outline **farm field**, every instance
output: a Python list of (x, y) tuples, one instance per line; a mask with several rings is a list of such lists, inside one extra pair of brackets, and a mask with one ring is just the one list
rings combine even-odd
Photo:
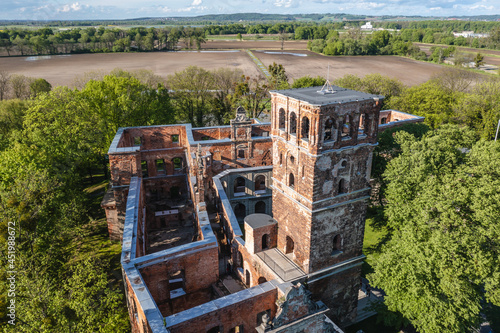
[(204, 44), (202, 52), (192, 51), (137, 53), (119, 53), (64, 55), (29, 57), (0, 57), (0, 71), (4, 70), (12, 74), (22, 74), (27, 76), (44, 78), (54, 86), (61, 85), (73, 85), (75, 78), (92, 71), (108, 72), (116, 68), (127, 70), (147, 69), (164, 78), (191, 65), (195, 65), (208, 69), (224, 67), (241, 69), (246, 76), (256, 76), (261, 74), (254, 62), (242, 48), (252, 49), (254, 53), (266, 67), (274, 62), (282, 64), (291, 80), (307, 75), (314, 76), (326, 76), (328, 67), (330, 65), (330, 80), (349, 74), (361, 76), (372, 73), (378, 73), (399, 79), (404, 83), (411, 86), (425, 82), (434, 74), (439, 72), (443, 67), (436, 64), (421, 62), (405, 58), (393, 56), (322, 56), (306, 50), (306, 43), (302, 41), (289, 41), (285, 43), (284, 54), (280, 54), (281, 43), (277, 41), (236, 41), (215, 41)]
[(327, 56), (319, 55), (309, 51), (297, 51), (297, 53), (303, 54), (307, 54), (307, 58), (288, 54), (268, 54), (263, 52), (255, 51), (254, 53), (266, 67), (275, 62), (283, 65), (290, 79), (295, 79), (306, 75), (315, 76), (326, 76), (330, 64), (330, 80), (342, 77), (347, 74), (357, 75), (362, 77), (368, 74), (377, 73), (401, 80), (405, 84), (411, 86), (420, 84), (426, 81), (433, 75), (441, 71), (443, 67), (437, 64), (422, 62), (406, 58), (395, 56)]

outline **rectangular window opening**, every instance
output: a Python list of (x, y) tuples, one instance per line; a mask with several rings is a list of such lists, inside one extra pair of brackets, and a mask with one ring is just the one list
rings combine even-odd
[(165, 175), (166, 173), (164, 160), (162, 159), (157, 159), (156, 161), (156, 165), (157, 175)]
[(148, 169), (147, 162), (146, 160), (142, 160), (141, 163), (142, 176), (143, 178), (147, 178), (148, 176)]

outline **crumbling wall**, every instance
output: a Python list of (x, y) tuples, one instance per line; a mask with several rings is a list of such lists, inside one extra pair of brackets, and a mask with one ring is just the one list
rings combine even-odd
[(259, 324), (260, 314), (268, 309), (272, 317), (276, 312), (276, 303), (277, 292), (275, 286), (270, 283), (269, 283), (223, 297), (195, 308), (182, 312), (166, 318), (167, 329), (172, 333), (199, 332), (206, 332), (215, 327), (219, 327), (220, 332), (230, 332), (231, 329), (239, 326), (243, 332), (253, 332), (254, 328)]

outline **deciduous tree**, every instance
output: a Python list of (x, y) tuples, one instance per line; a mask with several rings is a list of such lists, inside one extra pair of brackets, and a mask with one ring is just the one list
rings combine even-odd
[(412, 135), (402, 132), (396, 134), (396, 140), (401, 146), (401, 154), (389, 163), (385, 177), (388, 182), (386, 214), (389, 226), (392, 230), (392, 238), (383, 249), (382, 253), (373, 266), (375, 272), (369, 276), (370, 283), (386, 291), (385, 304), (389, 311), (395, 312), (407, 319), (421, 332), (467, 332), (479, 323), (483, 300), (500, 306), (500, 234), (498, 228), (500, 209), (500, 144), (495, 142), (475, 142), (475, 134), (470, 130), (448, 125), (428, 133), (420, 140), (415, 139)]

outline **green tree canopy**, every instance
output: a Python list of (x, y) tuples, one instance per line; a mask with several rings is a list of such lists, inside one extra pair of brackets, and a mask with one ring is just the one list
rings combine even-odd
[(479, 322), (483, 299), (500, 306), (500, 231), (498, 221), (500, 214), (500, 144), (495, 142), (475, 142), (475, 134), (470, 130), (446, 125), (435, 131), (429, 132), (420, 140), (405, 132), (396, 133), (396, 140), (401, 146), (401, 154), (390, 162), (384, 175), (388, 183), (386, 215), (388, 219), (388, 226), (392, 231), (392, 238), (384, 247), (380, 256), (373, 265), (374, 273), (369, 275), (370, 283), (386, 291), (385, 304), (389, 310), (397, 313), (410, 321), (420, 332), (461, 332), (468, 331)]

